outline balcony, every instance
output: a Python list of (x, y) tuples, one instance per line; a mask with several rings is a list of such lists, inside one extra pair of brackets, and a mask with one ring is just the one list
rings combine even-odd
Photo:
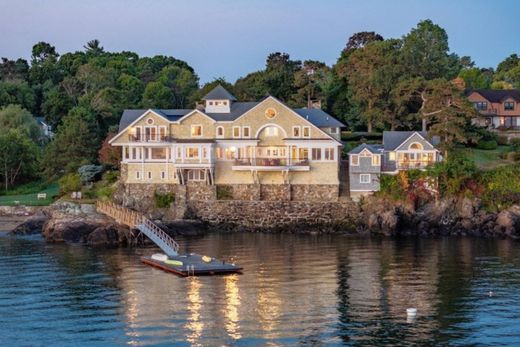
[(406, 161), (401, 161), (397, 163), (397, 169), (400, 170), (419, 169), (423, 169), (435, 163), (435, 161), (431, 160), (410, 160)]
[(297, 171), (309, 171), (310, 169), (309, 163), (308, 159), (275, 158), (263, 157), (258, 158), (246, 158), (236, 159), (233, 165), (232, 170), (248, 170), (253, 169), (265, 171), (290, 170)]
[(128, 141), (130, 142), (151, 143), (166, 143), (173, 142), (173, 136), (169, 135), (158, 135), (154, 136), (150, 135), (147, 136), (143, 135), (128, 135)]

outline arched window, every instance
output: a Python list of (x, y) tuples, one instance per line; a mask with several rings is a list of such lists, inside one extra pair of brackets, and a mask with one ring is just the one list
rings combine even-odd
[(414, 142), (409, 145), (409, 150), (422, 150), (423, 148), (423, 147), (420, 143)]
[(216, 129), (216, 137), (222, 138), (223, 136), (224, 138), (224, 128), (222, 126), (218, 126)]

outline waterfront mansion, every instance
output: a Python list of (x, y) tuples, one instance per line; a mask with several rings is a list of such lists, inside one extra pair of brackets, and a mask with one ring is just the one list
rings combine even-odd
[(305, 186), (306, 190), (316, 187), (331, 189), (337, 194), (339, 187), (339, 172), (341, 152), (340, 130), (344, 125), (321, 109), (305, 108), (293, 109), (271, 95), (258, 102), (240, 102), (220, 85), (207, 94), (196, 109), (171, 109), (125, 110), (120, 121), (119, 132), (109, 143), (122, 148), (122, 178), (125, 184), (160, 184), (183, 185), (193, 182), (209, 185), (274, 185)]

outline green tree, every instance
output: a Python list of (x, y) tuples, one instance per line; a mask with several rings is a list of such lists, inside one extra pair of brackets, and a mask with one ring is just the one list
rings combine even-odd
[(85, 107), (79, 106), (71, 109), (68, 115), (64, 117), (63, 122), (58, 128), (55, 138), (50, 142), (45, 151), (43, 161), (44, 173), (46, 177), (57, 177), (69, 173), (75, 172), (81, 165), (95, 162), (97, 157), (97, 153), (100, 144), (95, 116), (95, 112)]
[(449, 53), (448, 36), (445, 30), (430, 20), (425, 20), (418, 23), (417, 27), (413, 29), (403, 38), (402, 57), (402, 61), (407, 68), (408, 73), (412, 77), (422, 77), (427, 80), (438, 78), (452, 79), (456, 76), (461, 68), (461, 64), (457, 55)]
[(21, 134), (27, 137), (31, 140), (36, 143), (40, 140), (41, 132), (39, 127), (35, 119), (30, 112), (17, 105), (9, 105), (0, 109), (0, 134), (4, 134), (11, 130), (17, 130)]
[(271, 54), (267, 57), (265, 74), (263, 76), (266, 87), (269, 94), (285, 102), (289, 101), (296, 90), (296, 87), (294, 83), (294, 79), (295, 73), (301, 69), (301, 61), (296, 60), (291, 60), (289, 54), (277, 52)]
[(268, 95), (268, 87), (265, 80), (265, 71), (257, 71), (249, 74), (243, 77), (238, 79), (235, 83), (234, 87), (235, 95), (239, 100), (246, 101), (256, 101)]
[(465, 83), (465, 87), (468, 89), (489, 89), (493, 80), (493, 71), (489, 69), (483, 69), (472, 67), (473, 68), (464, 69), (460, 71), (459, 76), (463, 79)]
[(14, 80), (16, 81), (0, 82), (0, 106), (5, 106), (11, 104), (18, 104), (34, 113), (36, 109), (36, 97), (34, 92), (27, 82), (19, 80)]
[(6, 58), (2, 58), (2, 60), (0, 63), (0, 80), (6, 81), (25, 80), (27, 79), (28, 75), (29, 66), (27, 61), (20, 58), (15, 61), (14, 60), (10, 60)]
[(86, 45), (84, 45), (85, 51), (87, 55), (98, 56), (104, 53), (104, 48), (100, 45), (100, 41), (96, 39), (88, 41)]
[(297, 71), (294, 76), (295, 82), (296, 92), (293, 96), (292, 101), (293, 106), (302, 106), (311, 107), (312, 100), (318, 100), (323, 101), (325, 96), (325, 91), (331, 77), (331, 70), (325, 63), (317, 61), (308, 60), (304, 61), (302, 69)]
[(160, 71), (158, 75), (157, 81), (169, 88), (173, 97), (173, 106), (176, 108), (187, 108), (194, 95), (198, 89), (198, 77), (190, 70), (174, 66), (167, 66)]
[(0, 177), (6, 190), (18, 183), (36, 177), (38, 170), (38, 160), (39, 150), (36, 144), (28, 138), (26, 134), (22, 133), (19, 129), (12, 128), (7, 131), (0, 132)]
[(398, 121), (395, 117), (395, 110), (391, 97), (393, 88), (397, 82), (402, 73), (399, 62), (399, 51), (401, 42), (398, 40), (386, 40), (384, 41), (375, 41), (351, 53), (346, 67), (346, 71), (349, 76), (349, 84), (352, 89), (352, 100), (360, 106), (361, 114), (367, 125), (368, 132), (372, 132), (374, 126), (381, 127), (388, 123), (394, 129), (397, 125)]
[(56, 87), (44, 94), (44, 100), (41, 108), (47, 122), (55, 128), (61, 121), (63, 117), (67, 115), (68, 111), (74, 106), (74, 104), (70, 97), (59, 87)]
[(160, 82), (151, 82), (146, 85), (142, 100), (142, 106), (145, 108), (161, 108), (165, 109), (173, 107), (173, 95), (171, 89), (166, 86)]

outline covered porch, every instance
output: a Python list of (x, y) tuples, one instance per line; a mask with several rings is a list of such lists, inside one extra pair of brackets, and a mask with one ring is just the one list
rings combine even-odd
[(435, 151), (422, 151), (420, 152), (397, 152), (397, 159), (396, 163), (397, 169), (422, 169), (427, 167), (437, 162), (437, 157), (438, 153)]

